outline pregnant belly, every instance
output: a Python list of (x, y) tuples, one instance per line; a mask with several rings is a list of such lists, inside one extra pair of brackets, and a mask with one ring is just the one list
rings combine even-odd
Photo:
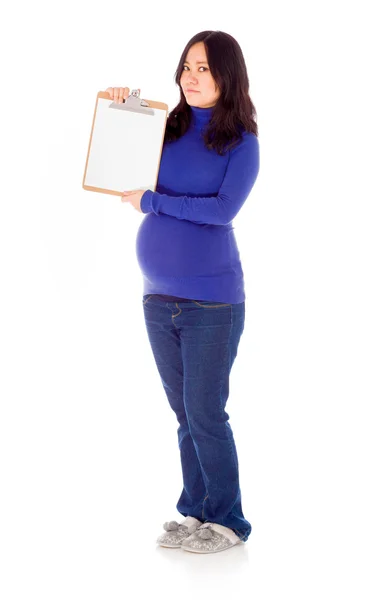
[(168, 276), (185, 277), (216, 274), (230, 270), (234, 259), (234, 248), (230, 241), (233, 234), (231, 225), (225, 226), (199, 225), (185, 220), (181, 220), (165, 215), (156, 215), (150, 212), (144, 219), (137, 233), (136, 246), (137, 260), (142, 271), (146, 274), (155, 274)]

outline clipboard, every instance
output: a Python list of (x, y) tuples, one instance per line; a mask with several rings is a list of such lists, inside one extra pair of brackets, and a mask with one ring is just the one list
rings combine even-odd
[(123, 103), (117, 103), (111, 100), (109, 93), (100, 91), (97, 95), (82, 185), (85, 190), (121, 196), (125, 190), (144, 189), (156, 190), (168, 113), (168, 107), (166, 103), (141, 99), (138, 89), (134, 89)]

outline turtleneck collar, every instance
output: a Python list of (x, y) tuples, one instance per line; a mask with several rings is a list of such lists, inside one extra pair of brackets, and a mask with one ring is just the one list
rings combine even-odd
[(192, 114), (192, 124), (195, 129), (200, 129), (206, 126), (210, 120), (212, 116), (214, 107), (206, 108), (191, 106)]

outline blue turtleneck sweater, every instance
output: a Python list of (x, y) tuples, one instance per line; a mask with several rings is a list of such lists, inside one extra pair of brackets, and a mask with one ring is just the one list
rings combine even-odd
[(232, 222), (248, 197), (257, 177), (259, 169), (259, 141), (253, 133), (244, 132), (240, 144), (222, 156), (205, 147), (201, 134), (211, 118), (213, 108), (192, 107), (192, 118), (189, 130), (177, 141), (164, 143), (161, 159), (156, 191), (146, 190), (141, 199), (141, 212), (147, 213), (138, 230), (136, 244), (137, 259), (144, 279), (144, 295), (155, 294), (173, 298), (202, 300), (237, 304), (245, 300), (243, 271)]

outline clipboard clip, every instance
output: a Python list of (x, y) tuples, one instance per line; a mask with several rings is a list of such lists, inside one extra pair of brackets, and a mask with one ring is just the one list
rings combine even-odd
[(123, 103), (112, 102), (109, 106), (110, 109), (115, 109), (144, 114), (152, 116), (154, 115), (154, 111), (152, 108), (148, 108), (150, 105), (144, 100), (140, 99), (138, 89), (134, 89), (128, 97)]

